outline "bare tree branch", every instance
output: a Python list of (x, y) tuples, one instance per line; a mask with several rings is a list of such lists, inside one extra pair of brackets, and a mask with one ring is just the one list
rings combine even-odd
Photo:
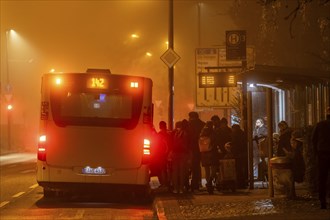
[[(296, 8), (291, 11), (286, 17), (284, 17), (285, 20), (289, 20), (290, 18), (290, 24), (289, 29), (291, 39), (292, 38), (294, 38), (293, 31), (292, 32), (293, 26), (293, 24), (299, 13), (307, 4), (312, 2), (316, 0), (297, 0), (297, 4)], [(257, 3), (263, 6), (266, 6), (278, 1), (281, 1), (279, 0), (257, 0)], [(319, 0), (319, 5), (322, 6), (326, 6), (329, 2), (330, 4), (330, 0)], [(330, 18), (326, 18), (329, 20)]]
[[(290, 25), (290, 37), (293, 38), (294, 38), (292, 31), (293, 23), (297, 16), (300, 10), (304, 8), (306, 4), (313, 2), (313, 0), (297, 0), (297, 7), (287, 15), (284, 19), (287, 20), (290, 18), (291, 18)], [(326, 1), (330, 1), (330, 0), (326, 0)]]

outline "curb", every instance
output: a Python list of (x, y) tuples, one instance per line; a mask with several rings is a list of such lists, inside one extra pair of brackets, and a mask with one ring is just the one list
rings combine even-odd
[(167, 220), (167, 218), (165, 214), (165, 212), (162, 201), (157, 201), (160, 199), (156, 199), (156, 201), (154, 201), (154, 208), (156, 211), (157, 216), (158, 220)]

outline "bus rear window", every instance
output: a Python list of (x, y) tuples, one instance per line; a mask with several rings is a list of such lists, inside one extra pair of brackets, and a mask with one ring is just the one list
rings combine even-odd
[(61, 116), (68, 117), (79, 117), (102, 118), (132, 119), (132, 97), (127, 95), (115, 95), (100, 93), (101, 94), (85, 93), (72, 93), (68, 92), (66, 96), (60, 97), (60, 101), (61, 105), (60, 112)]
[(107, 93), (72, 91), (66, 90), (68, 91), (57, 91), (51, 92), (51, 105), (52, 113), (55, 123), (59, 126), (75, 125), (86, 126), (100, 126), (119, 127), (134, 128), (138, 122), (141, 111), (142, 101), (143, 96), (137, 94), (133, 95), (128, 93)]

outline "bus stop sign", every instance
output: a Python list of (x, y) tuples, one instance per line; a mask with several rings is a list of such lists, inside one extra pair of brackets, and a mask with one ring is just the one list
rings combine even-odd
[(246, 60), (246, 31), (244, 30), (235, 30), (231, 31), (226, 31), (226, 60)]

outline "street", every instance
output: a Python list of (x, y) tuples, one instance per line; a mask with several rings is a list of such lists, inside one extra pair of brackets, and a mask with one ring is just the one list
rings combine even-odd
[(152, 177), (151, 186), (154, 192), (154, 201), (146, 202), (127, 195), (101, 196), (83, 195), (74, 195), (48, 199), (44, 198), (42, 188), (36, 183), (35, 172), (35, 161), (34, 154), (14, 154), (10, 155), (0, 156), (0, 190), (0, 220), (35, 219), (121, 219), (128, 220), (132, 219), (141, 220), (155, 220), (162, 219), (166, 220), (197, 219), (254, 219), (294, 219), (299, 220), (304, 219), (313, 219), (328, 220), (330, 215), (329, 210), (320, 210), (316, 196), (311, 196), (303, 185), (298, 185), (296, 189), (297, 198), (293, 200), (289, 200), (284, 198), (270, 198), (268, 195), (268, 189), (261, 185), (256, 184), (253, 190), (245, 189), (239, 190), (234, 193), (230, 192), (217, 192), (213, 195), (209, 195), (205, 190), (194, 194), (175, 195), (168, 192), (166, 188), (156, 188), (160, 185), (157, 180)]
[(1, 177), (1, 188), (0, 220), (21, 219), (107, 219), (144, 219), (148, 220), (157, 219), (154, 215), (152, 206), (152, 202), (148, 203), (142, 202), (124, 197), (118, 198), (109, 198), (89, 196), (85, 197), (74, 196), (62, 198), (46, 199), (43, 196), (42, 187), (38, 186), (35, 176), (35, 161), (24, 162), (4, 165), (0, 167)]

